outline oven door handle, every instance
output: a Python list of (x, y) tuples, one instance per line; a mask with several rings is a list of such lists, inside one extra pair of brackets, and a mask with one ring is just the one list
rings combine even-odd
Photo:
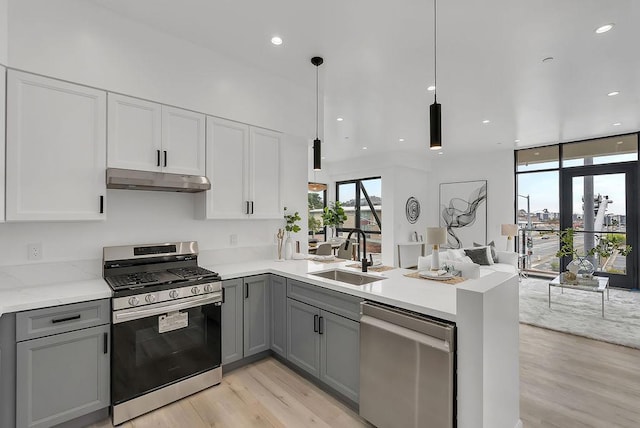
[(121, 312), (113, 313), (113, 324), (116, 324), (124, 322), (167, 313), (180, 310), (223, 301), (222, 300), (222, 292), (215, 292), (202, 297), (198, 297), (188, 298), (179, 303), (171, 302), (155, 305), (153, 307), (145, 309), (143, 308), (137, 309), (127, 312)]

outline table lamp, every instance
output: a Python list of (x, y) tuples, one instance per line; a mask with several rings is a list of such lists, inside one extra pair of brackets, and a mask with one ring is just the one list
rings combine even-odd
[(431, 270), (439, 270), (439, 246), (447, 243), (447, 229), (439, 227), (428, 227), (426, 234), (426, 244), (432, 245)]
[(501, 227), (501, 235), (503, 236), (507, 236), (507, 237), (506, 251), (513, 251), (513, 248), (511, 242), (512, 238), (517, 235), (518, 231), (518, 226), (515, 224), (502, 224)]

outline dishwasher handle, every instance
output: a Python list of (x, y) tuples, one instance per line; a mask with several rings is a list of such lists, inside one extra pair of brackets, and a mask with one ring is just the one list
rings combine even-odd
[(367, 315), (363, 315), (360, 320), (361, 324), (369, 325), (373, 327), (405, 338), (409, 340), (414, 341), (431, 348), (444, 352), (449, 353), (453, 352), (452, 346), (448, 341), (429, 336), (425, 334), (376, 318)]

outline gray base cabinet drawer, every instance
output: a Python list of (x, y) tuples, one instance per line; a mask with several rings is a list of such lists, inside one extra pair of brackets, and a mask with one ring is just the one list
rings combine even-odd
[(16, 339), (18, 342), (96, 326), (110, 323), (110, 299), (97, 300), (21, 312), (16, 314)]
[(355, 402), (359, 402), (359, 337), (360, 323), (351, 320), (328, 312), (321, 311), (323, 333), (321, 337), (321, 356), (320, 379), (333, 388)]
[(49, 427), (107, 407), (110, 403), (109, 391), (110, 373), (109, 339), (110, 324), (17, 343), (16, 348), (17, 365), (16, 406), (16, 417), (17, 427)]
[(241, 359), (244, 357), (243, 344), (244, 339), (243, 330), (243, 280), (241, 279), (228, 280), (222, 281), (223, 293), (223, 301), (221, 310), (222, 336), (222, 364), (228, 364)]
[(295, 299), (310, 304), (317, 307), (351, 319), (357, 321), (360, 319), (360, 304), (364, 299), (342, 293), (294, 280), (287, 279), (287, 297)]

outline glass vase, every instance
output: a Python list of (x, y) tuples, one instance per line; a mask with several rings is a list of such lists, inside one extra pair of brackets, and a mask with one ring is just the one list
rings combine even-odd
[(576, 258), (571, 261), (567, 266), (567, 270), (575, 274), (580, 277), (587, 278), (591, 278), (595, 270), (594, 266), (588, 259), (584, 258)]

